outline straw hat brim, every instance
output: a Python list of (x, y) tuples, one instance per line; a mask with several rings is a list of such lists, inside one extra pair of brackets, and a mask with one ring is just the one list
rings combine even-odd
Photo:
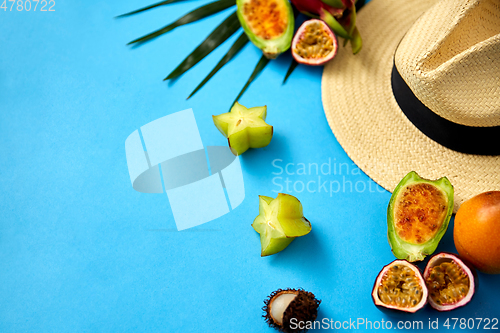
[[(422, 177), (429, 179), (436, 179), (446, 175), (455, 188), (455, 213), (462, 202), (480, 193), (491, 190), (500, 190), (500, 156), (485, 156), (460, 153), (444, 147), (427, 137), (408, 120), (399, 107), (392, 93), (391, 78), (395, 51), (402, 38), (418, 17), (435, 4), (437, 0), (372, 0), (359, 12), (357, 25), (363, 40), (363, 48), (359, 54), (353, 55), (349, 46), (340, 49), (337, 55), (324, 69), (322, 80), (322, 100), (327, 120), (337, 140), (355, 164), (378, 184), (391, 192), (403, 177), (410, 171), (415, 171)], [(500, 144), (486, 141), (485, 145)], [(425, 39), (425, 31), (421, 37)]]

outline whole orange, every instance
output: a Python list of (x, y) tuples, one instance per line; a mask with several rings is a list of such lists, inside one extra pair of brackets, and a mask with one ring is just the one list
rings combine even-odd
[(464, 202), (459, 208), (456, 214), (454, 228), (454, 241), (457, 250), (462, 257), (467, 260), (479, 270), (485, 273), (494, 274), (500, 274), (500, 191), (490, 191), (478, 195)]

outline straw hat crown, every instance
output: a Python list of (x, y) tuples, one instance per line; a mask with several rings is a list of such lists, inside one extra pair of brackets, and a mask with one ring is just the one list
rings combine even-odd
[(428, 108), (438, 115), (450, 121), (466, 126), (487, 127), (500, 126), (500, 65), (499, 61), (500, 47), (500, 0), (442, 0), (420, 17), (403, 38), (395, 54), (394, 60), (397, 70), (418, 99)]
[[(426, 179), (437, 179), (446, 175), (455, 188), (455, 211), (466, 200), (482, 192), (500, 189), (500, 156), (497, 133), (500, 129), (500, 0), (372, 0), (358, 13), (357, 26), (363, 38), (363, 50), (354, 57), (349, 48), (340, 48), (336, 56), (324, 69), (322, 83), (322, 98), (327, 120), (337, 140), (356, 165), (381, 186), (391, 191), (406, 174), (413, 170)], [(454, 150), (458, 143), (471, 153)], [(430, 137), (428, 129), (443, 135)]]

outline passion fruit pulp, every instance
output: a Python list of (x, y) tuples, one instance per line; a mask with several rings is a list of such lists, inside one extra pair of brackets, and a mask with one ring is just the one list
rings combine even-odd
[(338, 42), (335, 35), (324, 21), (315, 19), (311, 19), (302, 24), (297, 31), (292, 42), (292, 54), (294, 58), (298, 63), (310, 65), (322, 65), (329, 61), (336, 55), (338, 47)]
[(292, 8), (288, 0), (237, 0), (237, 14), (242, 27), (252, 43), (262, 50), (263, 54), (269, 59), (273, 59), (290, 48), (292, 38), (294, 29), (294, 17)]
[(475, 271), (468, 266), (463, 260), (456, 255), (449, 253), (439, 253), (430, 258), (424, 272), (424, 279), (429, 292), (429, 304), (435, 309), (439, 311), (449, 311), (463, 306), (469, 303), (475, 292), (476, 286)]
[(396, 260), (385, 266), (377, 276), (372, 293), (372, 298), (375, 304), (379, 309), (400, 312), (414, 313), (423, 308), (427, 301), (428, 292), (420, 270), (414, 265), (405, 260)]
[(434, 252), (447, 229), (453, 209), (454, 188), (446, 177), (433, 181), (421, 178), (416, 172), (412, 171), (402, 179), (393, 192), (389, 203), (387, 217), (389, 243), (395, 256), (399, 259), (405, 259), (409, 261), (420, 261)]

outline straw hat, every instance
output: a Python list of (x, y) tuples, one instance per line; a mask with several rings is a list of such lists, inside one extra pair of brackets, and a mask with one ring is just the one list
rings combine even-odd
[(446, 175), (455, 188), (455, 212), (462, 202), (481, 192), (500, 189), (500, 0), (372, 0), (360, 11), (357, 22), (364, 44), (361, 52), (353, 57), (349, 48), (340, 49), (335, 59), (326, 66), (322, 80), (322, 99), (327, 119), (337, 139), (349, 156), (366, 174), (390, 192), (408, 172), (415, 171), (424, 178), (436, 179)]

